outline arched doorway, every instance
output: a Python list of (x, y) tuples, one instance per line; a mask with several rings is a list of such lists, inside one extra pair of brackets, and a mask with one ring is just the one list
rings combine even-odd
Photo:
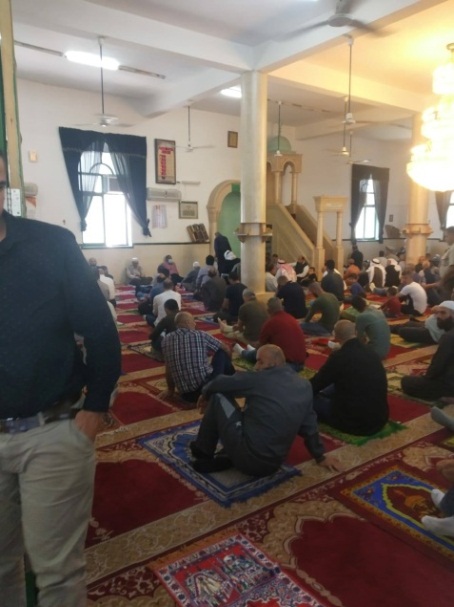
[(210, 195), (207, 206), (209, 222), (209, 233), (211, 242), (213, 242), (215, 232), (218, 231), (227, 236), (235, 254), (240, 257), (241, 251), (241, 245), (234, 232), (240, 224), (241, 220), (241, 204), (240, 183), (237, 181), (229, 180), (221, 183), (214, 188)]

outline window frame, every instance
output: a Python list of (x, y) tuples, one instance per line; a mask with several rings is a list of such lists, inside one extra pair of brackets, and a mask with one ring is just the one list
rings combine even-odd
[[(373, 184), (373, 179), (370, 177), (367, 181), (366, 188), (363, 193), (366, 197), (366, 201), (361, 210), (361, 212), (355, 226), (355, 232), (356, 240), (364, 242), (374, 242), (379, 240), (379, 226), (375, 195)], [(365, 216), (372, 208), (375, 218), (374, 236), (364, 236), (366, 225), (366, 218)], [(359, 227), (363, 227), (361, 237), (358, 234)], [(374, 201), (371, 204), (370, 201)]]
[[(133, 248), (132, 231), (132, 223), (131, 212), (125, 196), (119, 187), (114, 190), (110, 189), (110, 184), (111, 180), (117, 180), (113, 167), (106, 161), (108, 156), (110, 161), (110, 154), (107, 152), (102, 152), (102, 162), (94, 164), (88, 173), (80, 170), (81, 165), (79, 165), (78, 173), (81, 184), (82, 182), (81, 175), (96, 175), (96, 179), (94, 191), (80, 190), (85, 194), (89, 194), (93, 196), (92, 202), (95, 197), (102, 199), (101, 200), (102, 228), (103, 238), (103, 242), (85, 242), (84, 239), (88, 230), (82, 232), (82, 243), (81, 245), (83, 249), (116, 248)], [(106, 208), (108, 204), (105, 197), (110, 194), (115, 194), (121, 196), (124, 208), (124, 220), (126, 243), (108, 244), (107, 240), (106, 219)], [(87, 223), (89, 226), (91, 205), (87, 215)], [(100, 177), (101, 181), (101, 191), (97, 190)], [(102, 167), (106, 167), (107, 171), (101, 171)]]

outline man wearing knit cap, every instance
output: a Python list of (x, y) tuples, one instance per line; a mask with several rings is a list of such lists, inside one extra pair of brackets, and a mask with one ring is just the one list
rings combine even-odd
[(416, 396), (425, 400), (436, 400), (443, 397), (452, 396), (454, 393), (454, 301), (448, 300), (441, 303), (437, 308), (436, 314), (437, 326), (447, 332), (440, 339), (438, 348), (432, 359), (430, 364), (424, 376), (409, 376), (403, 377), (401, 383), (403, 392), (411, 396)]

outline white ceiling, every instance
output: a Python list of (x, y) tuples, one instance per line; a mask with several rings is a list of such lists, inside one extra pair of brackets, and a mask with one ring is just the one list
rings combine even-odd
[[(143, 116), (153, 117), (190, 103), (197, 109), (240, 115), (240, 102), (219, 96), (220, 89), (239, 83), (241, 74), (254, 68), (269, 73), (269, 121), (277, 122), (277, 101), (282, 100), (281, 123), (297, 127), (297, 137), (305, 138), (342, 130), (343, 100), (348, 90), (348, 33), (354, 37), (353, 54), (352, 107), (356, 121), (373, 120), (384, 125), (355, 125), (367, 136), (375, 138), (410, 138), (410, 117), (425, 108), (431, 96), (431, 73), (436, 66), (450, 58), (445, 46), (453, 41), (454, 0), (341, 0), (353, 17), (377, 28), (379, 35), (347, 27), (337, 28), (326, 25), (292, 36), (297, 29), (325, 20), (334, 13), (337, 0), (125, 0), (12, 0), (14, 40), (61, 53), (71, 50), (98, 53), (98, 36), (104, 36), (104, 55), (116, 58), (122, 65), (164, 75), (161, 79), (122, 70), (104, 73), (105, 93), (123, 97)], [(70, 63), (64, 57), (15, 45), (18, 77), (54, 85), (93, 91), (100, 91), (100, 70)], [(395, 122), (399, 126), (389, 127), (389, 122)]]

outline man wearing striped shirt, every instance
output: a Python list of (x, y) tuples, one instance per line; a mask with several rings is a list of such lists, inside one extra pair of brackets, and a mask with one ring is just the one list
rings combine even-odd
[[(207, 333), (195, 329), (195, 321), (192, 315), (186, 312), (180, 312), (175, 318), (176, 331), (166, 336), (163, 342), (162, 347), (166, 368), (166, 379), (168, 387), (168, 395), (173, 396), (176, 390), (184, 400), (196, 403), (204, 385), (220, 374), (233, 375), (234, 369), (231, 363), (231, 354), (229, 348), (220, 341)], [(212, 355), (211, 362), (208, 358)]]

